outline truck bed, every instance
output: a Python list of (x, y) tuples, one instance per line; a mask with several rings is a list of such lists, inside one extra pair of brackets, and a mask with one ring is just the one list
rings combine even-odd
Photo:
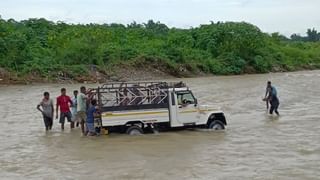
[(121, 111), (111, 111), (102, 113), (102, 125), (105, 126), (112, 126), (125, 125), (128, 121), (132, 121), (153, 122), (169, 122), (169, 112), (167, 108), (160, 108), (158, 109), (137, 110)]

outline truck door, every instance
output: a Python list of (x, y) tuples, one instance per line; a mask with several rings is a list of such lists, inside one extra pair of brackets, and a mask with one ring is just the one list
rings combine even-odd
[(199, 120), (198, 108), (197, 107), (196, 100), (193, 95), (191, 91), (178, 91), (177, 93), (176, 91), (177, 101), (177, 119), (180, 123), (185, 124), (189, 124), (198, 122)]

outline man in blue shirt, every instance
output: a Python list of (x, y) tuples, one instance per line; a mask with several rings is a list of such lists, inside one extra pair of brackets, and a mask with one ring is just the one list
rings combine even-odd
[(267, 110), (269, 107), (269, 102), (271, 105), (269, 113), (272, 115), (274, 110), (276, 114), (279, 115), (278, 108), (280, 103), (278, 98), (277, 95), (277, 91), (275, 87), (271, 85), (271, 83), (272, 82), (268, 81), (266, 91), (265, 97), (267, 105)]
[(92, 136), (96, 135), (94, 125), (94, 120), (97, 115), (98, 117), (97, 109), (96, 104), (97, 106), (97, 102), (94, 98), (91, 102), (91, 103), (88, 109), (87, 110), (87, 115), (86, 113), (87, 117), (86, 122), (87, 134), (88, 136)]
[[(268, 96), (272, 95), (276, 97), (277, 97), (277, 91), (275, 87), (271, 85), (271, 81), (268, 81), (267, 84), (265, 96), (265, 100)], [(269, 108), (269, 101), (266, 101), (266, 106), (268, 110)]]

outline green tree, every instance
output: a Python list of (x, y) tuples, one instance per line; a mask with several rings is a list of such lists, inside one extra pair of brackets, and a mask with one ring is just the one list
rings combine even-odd
[(317, 29), (316, 31), (313, 27), (313, 29), (308, 29), (307, 32), (307, 40), (313, 42), (319, 41), (320, 39), (319, 35), (317, 31)]

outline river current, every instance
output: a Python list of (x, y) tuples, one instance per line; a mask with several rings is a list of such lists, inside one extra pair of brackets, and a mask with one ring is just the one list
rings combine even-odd
[[(72, 91), (79, 88), (81, 84), (53, 84), (0, 86), (0, 179), (127, 179), (253, 179), (320, 179), (320, 71), (302, 71), (290, 73), (275, 73), (259, 75), (230, 76), (177, 79), (185, 81), (191, 88), (201, 104), (212, 104), (220, 107), (225, 112), (228, 124), (226, 130), (222, 131), (186, 130), (136, 136), (131, 136), (120, 134), (96, 137), (81, 137), (79, 129), (70, 130), (68, 125), (62, 133), (55, 119), (52, 132), (45, 132), (41, 115), (36, 109), (44, 91), (49, 91), (53, 100), (58, 95), (61, 87), (66, 87), (68, 95), (72, 95)], [(268, 79), (272, 82), (277, 89), (280, 102), (280, 117), (269, 116), (266, 111), (266, 105), (262, 100)], [(85, 85), (92, 88), (98, 85)]]

